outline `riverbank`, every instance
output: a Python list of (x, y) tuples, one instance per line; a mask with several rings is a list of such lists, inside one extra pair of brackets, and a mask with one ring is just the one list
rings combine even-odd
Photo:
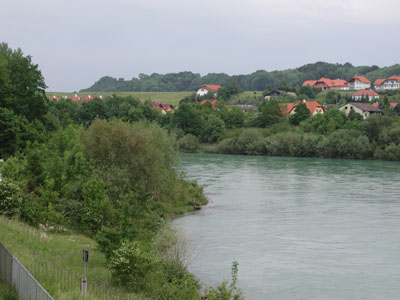
[(400, 161), (400, 128), (397, 124), (392, 127), (385, 130), (385, 144), (376, 143), (375, 139), (382, 140), (379, 136), (371, 139), (366, 135), (354, 129), (343, 129), (335, 131), (330, 134), (319, 134), (307, 133), (296, 131), (291, 132), (287, 131), (273, 134), (267, 130), (256, 128), (243, 129), (235, 136), (223, 139), (219, 143), (211, 144), (200, 144), (197, 150), (199, 153), (222, 154), (231, 154), (273, 156), (298, 157), (331, 158), (360, 159), (365, 160), (377, 160)]

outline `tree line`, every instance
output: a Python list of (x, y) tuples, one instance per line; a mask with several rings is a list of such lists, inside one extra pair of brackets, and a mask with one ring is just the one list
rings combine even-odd
[(348, 80), (355, 75), (363, 75), (373, 82), (378, 78), (386, 78), (395, 74), (400, 74), (400, 64), (381, 68), (375, 65), (371, 66), (354, 66), (350, 63), (340, 64), (335, 64), (323, 62), (310, 63), (297, 68), (280, 71), (274, 71), (258, 70), (250, 74), (244, 75), (230, 75), (223, 73), (210, 73), (203, 76), (199, 74), (188, 71), (184, 72), (163, 74), (153, 73), (149, 75), (143, 74), (139, 74), (138, 78), (135, 77), (130, 80), (125, 80), (122, 78), (114, 78), (109, 76), (105, 76), (101, 78), (90, 87), (80, 91), (83, 92), (115, 92), (142, 91), (163, 92), (194, 91), (204, 84), (217, 84), (223, 86), (227, 84), (229, 80), (234, 79), (242, 90), (249, 91), (260, 91), (265, 90), (268, 85), (275, 89), (284, 82), (284, 83), (290, 86), (299, 86), (306, 80), (316, 80), (322, 77), (335, 78), (342, 78)]

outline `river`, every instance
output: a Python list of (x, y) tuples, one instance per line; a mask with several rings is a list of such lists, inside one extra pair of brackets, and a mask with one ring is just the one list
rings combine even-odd
[(305, 299), (400, 299), (400, 163), (393, 162), (322, 159), (191, 154), (184, 154), (179, 167), (186, 173), (186, 177), (207, 185), (205, 192), (211, 202), (201, 210), (175, 220), (173, 225), (185, 234), (190, 246), (189, 270), (208, 285), (215, 285), (225, 279), (230, 279), (231, 263), (236, 260), (239, 264), (239, 279), (238, 284), (247, 300), (273, 299), (278, 300)]

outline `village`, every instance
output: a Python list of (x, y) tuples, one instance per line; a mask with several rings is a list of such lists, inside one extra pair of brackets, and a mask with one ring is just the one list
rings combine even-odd
[[(263, 99), (267, 101), (274, 99), (280, 102), (283, 115), (289, 116), (296, 113), (296, 108), (300, 103), (304, 103), (312, 115), (319, 114), (324, 114), (328, 108), (333, 106), (344, 112), (348, 115), (352, 110), (360, 115), (365, 119), (375, 114), (382, 114), (382, 110), (384, 106), (383, 99), (379, 93), (386, 91), (394, 91), (400, 89), (400, 76), (393, 75), (392, 77), (376, 79), (372, 85), (370, 80), (363, 76), (356, 75), (348, 81), (344, 79), (339, 79), (321, 78), (317, 80), (307, 80), (303, 82), (302, 87), (309, 87), (313, 89), (317, 92), (328, 91), (351, 93), (351, 101), (329, 104), (304, 98), (300, 100), (295, 92), (291, 91), (276, 89), (263, 93)], [(221, 104), (221, 100), (218, 96), (218, 91), (223, 87), (215, 84), (203, 84), (200, 88), (195, 91), (195, 99), (202, 105), (209, 102), (213, 108)], [(87, 95), (81, 97), (77, 94), (69, 96), (64, 95), (62, 96), (50, 95), (48, 99), (57, 101), (61, 99), (68, 99), (79, 104), (90, 101), (97, 98), (104, 99), (104, 95)], [(170, 103), (150, 101), (151, 107), (164, 115), (168, 113), (173, 113), (176, 107)], [(229, 106), (235, 106), (246, 112), (253, 111), (256, 115), (258, 112), (258, 105), (246, 103), (231, 104), (228, 100), (224, 103)], [(395, 99), (388, 103), (391, 110), (396, 110), (400, 99)]]

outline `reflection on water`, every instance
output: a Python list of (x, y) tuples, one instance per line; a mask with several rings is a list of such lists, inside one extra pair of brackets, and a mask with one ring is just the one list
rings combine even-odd
[(400, 299), (400, 199), (399, 195), (400, 181), (400, 164), (392, 162), (266, 157), (192, 154), (182, 156), (181, 169), (185, 171), (187, 177), (207, 186), (205, 191), (211, 203), (199, 212), (177, 219), (174, 225), (184, 231), (191, 244), (193, 258), (189, 269), (207, 284), (214, 285), (224, 279), (229, 279), (231, 262), (235, 260), (239, 261), (239, 285), (249, 300), (273, 299)]

